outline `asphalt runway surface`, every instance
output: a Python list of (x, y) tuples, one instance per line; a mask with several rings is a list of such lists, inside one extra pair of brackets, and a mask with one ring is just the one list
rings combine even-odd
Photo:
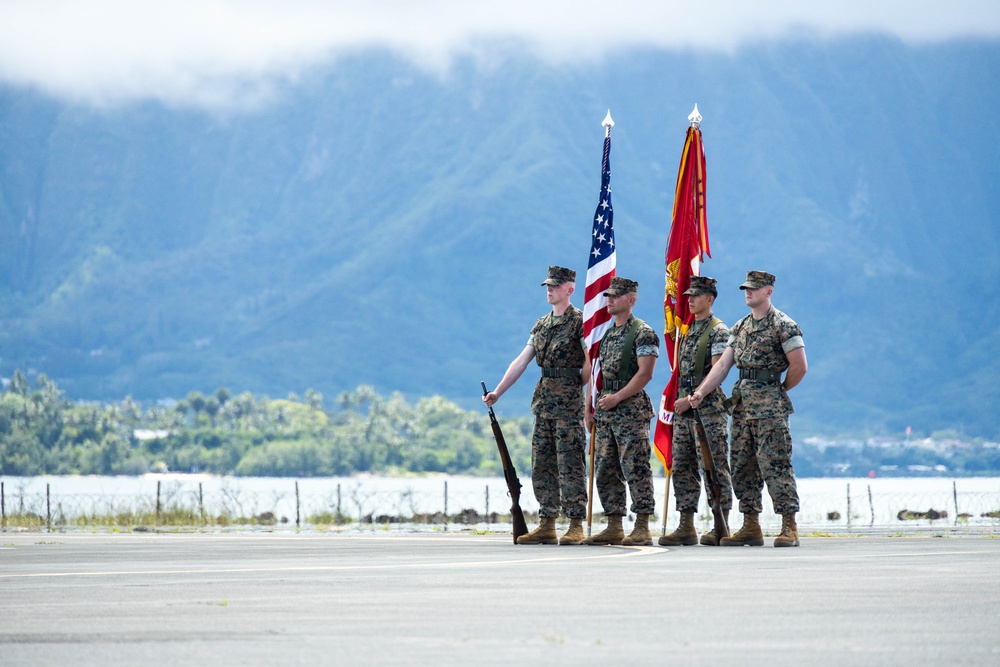
[(767, 664), (772, 665), (1000, 665), (1000, 540), (990, 536), (948, 537), (804, 537), (800, 548), (710, 548), (514, 546), (509, 535), (439, 534), (78, 534), (4, 533), (0, 535), (0, 665), (535, 665)]

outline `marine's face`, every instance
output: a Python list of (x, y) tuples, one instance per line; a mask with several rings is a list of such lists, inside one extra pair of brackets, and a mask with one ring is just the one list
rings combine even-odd
[(708, 293), (702, 293), (688, 296), (690, 312), (697, 317), (705, 313), (711, 312), (713, 297)]
[(573, 283), (567, 282), (556, 286), (546, 285), (547, 301), (550, 304), (556, 304), (569, 299), (569, 298), (573, 291), (574, 287)]
[(744, 290), (745, 294), (745, 300), (747, 307), (754, 308), (767, 302), (770, 297), (773, 288), (769, 286), (759, 288), (755, 289), (747, 288)]
[(611, 295), (607, 296), (608, 304), (608, 312), (613, 316), (628, 313), (635, 302), (636, 295), (633, 292), (616, 296)]

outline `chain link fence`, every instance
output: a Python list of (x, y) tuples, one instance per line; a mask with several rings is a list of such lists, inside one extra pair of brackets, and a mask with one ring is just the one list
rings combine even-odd
[[(0, 480), (0, 530), (64, 530), (83, 529), (133, 530), (184, 529), (230, 529), (340, 531), (432, 531), (465, 530), (510, 532), (510, 499), (503, 479), (454, 476), (436, 477), (358, 477), (318, 479), (220, 478), (205, 476), (149, 476), (142, 478), (11, 478)], [(1000, 532), (1000, 479), (923, 480), (919, 479), (867, 481), (828, 479), (799, 479), (800, 511), (797, 518), (801, 534), (866, 534)], [(523, 477), (520, 505), (530, 523), (537, 520), (537, 506), (528, 477)], [(778, 532), (781, 522), (765, 492), (761, 524), (766, 532)], [(696, 521), (707, 531), (713, 519), (704, 495)], [(656, 478), (658, 513), (662, 513), (665, 479)], [(595, 493), (593, 526), (603, 524), (600, 504)], [(667, 517), (669, 533), (679, 517), (672, 506)], [(737, 528), (741, 520), (734, 508), (729, 522)]]

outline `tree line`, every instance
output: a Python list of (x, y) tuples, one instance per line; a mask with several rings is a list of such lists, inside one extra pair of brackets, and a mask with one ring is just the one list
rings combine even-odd
[[(244, 476), (343, 476), (358, 473), (444, 472), (452, 474), (503, 475), (485, 410), (468, 412), (439, 395), (409, 403), (400, 392), (384, 397), (367, 385), (340, 394), (330, 410), (319, 392), (311, 390), (279, 400), (244, 392), (236, 396), (224, 387), (207, 396), (194, 390), (183, 399), (165, 404), (144, 405), (130, 397), (111, 403), (72, 401), (44, 374), (36, 375), (33, 386), (22, 372), (16, 371), (0, 392), (0, 475), (21, 476), (60, 474), (136, 475), (152, 471), (195, 472)], [(927, 449), (902, 442), (887, 446), (868, 446), (852, 441), (814, 445), (798, 439), (792, 456), (797, 475), (802, 477), (863, 476), (873, 469), (879, 476), (936, 475), (1000, 475), (1000, 445), (976, 438), (955, 447)], [(502, 426), (516, 468), (523, 477), (530, 473), (531, 416), (502, 418)], [(941, 432), (940, 440), (954, 439), (958, 434)]]
[[(193, 390), (185, 399), (165, 404), (144, 405), (130, 397), (111, 403), (72, 401), (43, 373), (35, 378), (33, 387), (22, 371), (15, 372), (0, 394), (0, 474), (13, 476), (51, 474), (139, 475), (150, 471), (199, 472), (245, 476), (340, 476), (363, 472), (445, 472), (453, 474), (502, 475), (486, 411), (469, 412), (440, 396), (421, 398), (412, 405), (398, 391), (385, 398), (368, 385), (338, 395), (333, 409), (327, 409), (322, 394), (311, 390), (279, 400), (244, 392), (236, 396), (223, 387), (208, 396)], [(504, 432), (515, 466), (526, 475), (530, 470), (531, 417), (503, 419)]]

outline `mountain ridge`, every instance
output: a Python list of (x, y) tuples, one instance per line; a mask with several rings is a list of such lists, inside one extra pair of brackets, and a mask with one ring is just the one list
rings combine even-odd
[[(811, 433), (959, 430), (994, 438), (1000, 429), (990, 406), (1000, 399), (997, 364), (983, 350), (1000, 302), (989, 290), (1000, 275), (1000, 233), (993, 222), (1000, 198), (993, 184), (1000, 169), (1000, 108), (998, 44), (979, 42), (912, 48), (887, 38), (854, 38), (814, 44), (795, 42), (744, 48), (731, 55), (637, 51), (579, 67), (547, 66), (525, 57), (485, 69), (461, 60), (445, 75), (430, 75), (387, 54), (369, 53), (315, 69), (266, 108), (222, 115), (142, 103), (102, 111), (60, 103), (27, 89), (0, 88), (0, 267), (0, 376), (34, 368), (80, 399), (162, 399), (222, 386), (276, 395), (313, 388), (329, 395), (365, 384), (414, 396), (441, 394), (469, 408), (477, 404), (479, 379), (495, 384), (546, 307), (538, 286), (549, 263), (577, 269), (580, 307), (591, 220), (600, 184), (601, 119), (609, 106), (615, 120), (611, 156), (619, 274), (640, 280), (638, 315), (661, 329), (663, 256), (686, 117), (695, 101), (701, 108), (708, 167), (708, 214), (712, 253), (702, 271), (720, 280), (719, 315), (730, 325), (746, 312), (736, 288), (750, 267), (778, 275), (774, 302), (804, 329), (811, 372), (793, 394), (795, 428)], [(533, 382), (527, 373), (497, 409), (525, 415)], [(663, 354), (648, 392), (656, 403), (668, 377)], [(951, 326), (945, 318), (975, 311), (986, 325)]]

